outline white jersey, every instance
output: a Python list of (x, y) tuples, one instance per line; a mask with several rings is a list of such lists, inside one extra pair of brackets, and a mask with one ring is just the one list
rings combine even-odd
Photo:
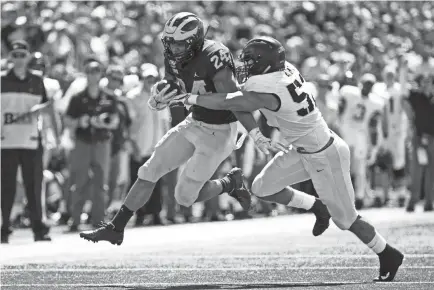
[(368, 134), (369, 130), (369, 122), (374, 115), (378, 113), (381, 114), (384, 108), (385, 102), (381, 97), (371, 92), (367, 98), (362, 97), (360, 87), (346, 85), (341, 88), (340, 93), (341, 98), (345, 101), (346, 105), (341, 118), (341, 127), (350, 130), (355, 134), (356, 132), (364, 134)]
[(285, 71), (279, 71), (262, 75), (255, 75), (250, 77), (246, 82), (244, 86), (244, 91), (252, 91), (262, 93), (273, 94), (280, 99), (280, 107), (275, 111), (264, 109), (260, 109), (270, 126), (278, 128), (283, 138), (289, 143), (297, 147), (303, 147), (307, 150), (316, 150), (320, 148), (312, 148), (313, 144), (308, 144), (308, 138), (299, 139), (319, 128), (323, 129), (324, 133), (329, 135), (329, 130), (320, 112), (317, 107), (310, 91), (307, 87), (305, 81), (297, 69), (286, 61), (286, 66)]
[(401, 132), (403, 134), (407, 131), (407, 124), (408, 120), (407, 119), (406, 114), (403, 108), (403, 92), (399, 83), (394, 83), (393, 86), (386, 88), (386, 94), (387, 98), (386, 109), (385, 111), (387, 115), (388, 130), (390, 134), (393, 134)]

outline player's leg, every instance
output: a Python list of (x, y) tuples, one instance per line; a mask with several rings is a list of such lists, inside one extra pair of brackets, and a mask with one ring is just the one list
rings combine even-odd
[[(237, 168), (232, 169), (224, 178), (212, 180), (209, 180), (223, 161), (231, 154), (235, 145), (236, 131), (236, 124), (231, 124), (220, 128), (217, 126), (196, 124), (194, 136), (189, 136), (196, 148), (194, 154), (187, 163), (181, 174), (175, 189), (175, 197), (179, 204), (183, 206), (188, 207), (197, 202), (205, 201), (225, 192), (230, 194), (235, 194), (236, 189), (243, 187), (241, 170)], [(240, 197), (241, 190), (236, 192), (235, 197), (245, 209), (250, 207), (250, 195), (246, 189)]]
[(366, 162), (367, 160), (366, 156), (359, 148), (354, 148), (354, 155), (352, 159), (353, 162), (352, 166), (352, 170), (355, 190), (355, 204), (357, 209), (363, 208), (365, 195), (367, 186), (367, 170), (366, 172), (367, 166)]
[(386, 243), (385, 239), (380, 235), (372, 225), (358, 214), (355, 208), (354, 201), (354, 190), (352, 186), (349, 172), (350, 170), (350, 152), (347, 145), (341, 138), (335, 137), (334, 144), (320, 154), (304, 157), (310, 166), (309, 170), (314, 184), (320, 197), (328, 207), (333, 220), (338, 227), (343, 230), (348, 230), (352, 232), (375, 253), (379, 255), (380, 261), (380, 280), (389, 281), (393, 279), (403, 259), (403, 255), (398, 251)]
[(408, 193), (406, 189), (405, 162), (405, 155), (406, 151), (405, 144), (406, 137), (404, 132), (398, 132), (396, 135), (395, 142), (393, 142), (393, 146), (390, 146), (391, 151), (393, 158), (393, 170), (392, 174), (393, 186), (393, 191), (399, 206), (402, 207), (404, 204), (407, 197)]
[(194, 151), (194, 146), (185, 138), (184, 133), (190, 124), (184, 121), (168, 131), (156, 146), (154, 152), (144, 165), (140, 167), (138, 174), (138, 178), (129, 191), (122, 206), (111, 222), (93, 231), (84, 232), (80, 234), (81, 237), (95, 242), (102, 240), (107, 240), (114, 244), (120, 245), (123, 240), (123, 231), (134, 212), (141, 208), (149, 199), (157, 181), (163, 176), (187, 161), (192, 155)]
[(274, 157), (263, 169), (253, 181), (251, 190), (253, 194), (263, 201), (281, 204), (293, 207), (312, 211), (316, 216), (317, 220), (314, 227), (313, 232), (314, 236), (320, 235), (328, 228), (330, 216), (327, 209), (321, 201), (312, 196), (288, 186), (297, 183), (310, 179), (310, 177), (299, 155), (294, 149), (287, 153), (281, 152), (277, 153)]

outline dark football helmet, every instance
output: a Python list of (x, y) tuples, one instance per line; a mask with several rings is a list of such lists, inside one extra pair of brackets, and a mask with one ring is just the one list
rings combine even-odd
[(272, 37), (263, 36), (251, 39), (242, 50), (239, 60), (242, 62), (242, 65), (238, 66), (236, 70), (237, 78), (240, 83), (245, 82), (250, 76), (264, 74), (286, 69), (285, 68), (285, 58), (286, 60), (285, 50), (281, 43)]
[(166, 22), (161, 40), (164, 46), (165, 57), (171, 61), (175, 61), (177, 65), (182, 65), (192, 59), (198, 50), (199, 52), (202, 48), (205, 38), (204, 25), (201, 19), (192, 13), (186, 12), (182, 12), (174, 15)]

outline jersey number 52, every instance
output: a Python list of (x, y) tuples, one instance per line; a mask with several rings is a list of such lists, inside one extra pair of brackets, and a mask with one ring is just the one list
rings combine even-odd
[(295, 103), (300, 103), (306, 100), (307, 100), (308, 106), (298, 110), (297, 113), (300, 116), (305, 116), (314, 110), (315, 106), (315, 101), (310, 94), (309, 94), (305, 92), (297, 93), (297, 89), (300, 88), (305, 81), (301, 75), (299, 74), (300, 83), (297, 79), (292, 83), (287, 86), (288, 91), (290, 94), (292, 98)]

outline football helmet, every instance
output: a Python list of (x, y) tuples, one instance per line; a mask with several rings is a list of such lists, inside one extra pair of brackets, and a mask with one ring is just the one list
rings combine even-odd
[(201, 19), (192, 13), (186, 12), (182, 12), (174, 15), (166, 22), (161, 39), (164, 47), (165, 58), (166, 57), (171, 61), (175, 61), (177, 65), (182, 65), (192, 59), (196, 53), (198, 51), (202, 48), (205, 38), (204, 25)]
[(243, 49), (239, 58), (242, 64), (236, 68), (236, 72), (238, 80), (241, 83), (245, 82), (250, 76), (263, 74), (283, 70), (285, 69), (285, 58), (286, 60), (285, 50), (281, 43), (272, 37), (263, 36), (254, 38), (248, 42)]

